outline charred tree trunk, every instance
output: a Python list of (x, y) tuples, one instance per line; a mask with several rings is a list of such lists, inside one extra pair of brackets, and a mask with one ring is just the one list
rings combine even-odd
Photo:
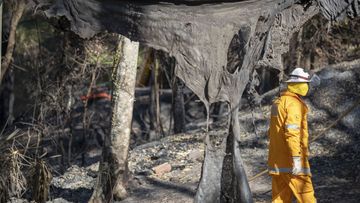
[(185, 112), (184, 101), (183, 90), (185, 86), (185, 84), (177, 77), (176, 76), (173, 86), (173, 107), (174, 127), (174, 133), (181, 133), (185, 132)]
[(138, 50), (138, 42), (132, 42), (129, 38), (121, 37), (118, 47), (118, 52), (116, 56), (118, 59), (114, 66), (113, 74), (112, 115), (111, 134), (105, 137), (105, 141), (102, 156), (102, 161), (99, 170), (98, 182), (90, 202), (111, 202), (123, 199), (127, 196), (126, 188), (128, 165), (128, 152), (130, 140), (131, 125), (133, 109), (134, 96), (136, 77)]

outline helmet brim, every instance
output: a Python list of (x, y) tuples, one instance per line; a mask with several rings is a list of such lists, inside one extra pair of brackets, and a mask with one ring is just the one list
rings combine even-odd
[(309, 80), (304, 79), (300, 78), (298, 78), (294, 79), (296, 78), (292, 78), (284, 82), (289, 83), (304, 82), (308, 83), (311, 81)]

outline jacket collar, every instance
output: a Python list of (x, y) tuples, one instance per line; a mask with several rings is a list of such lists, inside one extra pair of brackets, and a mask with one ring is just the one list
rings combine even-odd
[(308, 108), (306, 104), (300, 96), (287, 90), (286, 90), (282, 92), (281, 91), (281, 96), (289, 96), (293, 97), (297, 99), (302, 103), (303, 103), (303, 104), (306, 108), (307, 110)]

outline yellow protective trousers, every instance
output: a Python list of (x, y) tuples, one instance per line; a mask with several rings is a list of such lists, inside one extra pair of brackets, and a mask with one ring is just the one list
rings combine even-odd
[(272, 175), (272, 203), (291, 203), (294, 195), (298, 203), (316, 203), (316, 199), (314, 195), (314, 191), (312, 183), (310, 176), (303, 175), (299, 175), (285, 174), (286, 173), (278, 175)]

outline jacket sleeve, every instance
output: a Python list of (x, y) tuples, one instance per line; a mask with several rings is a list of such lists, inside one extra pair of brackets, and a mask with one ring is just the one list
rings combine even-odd
[(290, 152), (292, 156), (301, 156), (300, 136), (301, 134), (301, 123), (302, 117), (301, 119), (302, 114), (301, 109), (301, 104), (297, 104), (296, 102), (292, 102), (286, 107), (286, 111), (287, 115), (285, 121), (284, 129), (285, 135), (285, 139)]

